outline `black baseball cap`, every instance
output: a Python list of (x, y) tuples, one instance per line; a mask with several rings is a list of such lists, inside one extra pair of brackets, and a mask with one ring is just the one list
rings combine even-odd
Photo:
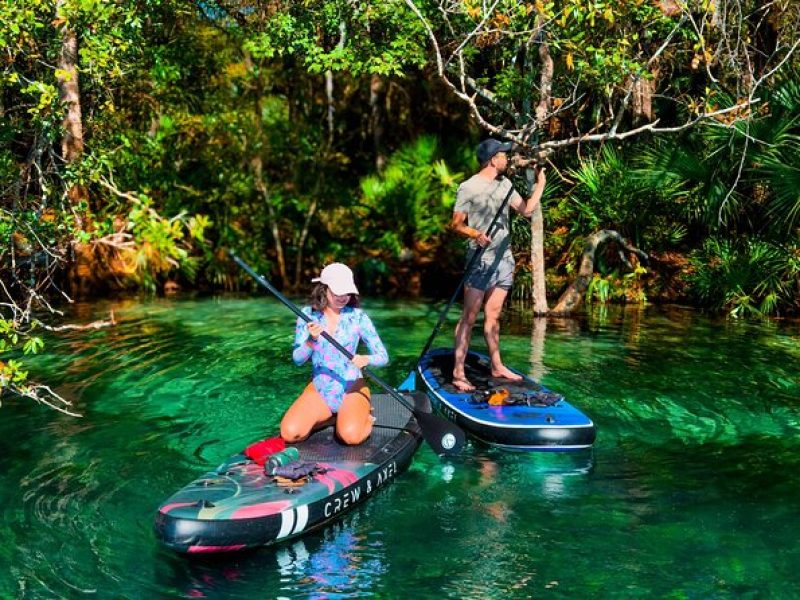
[(512, 142), (507, 142), (503, 143), (496, 139), (492, 138), (486, 138), (478, 144), (476, 152), (479, 164), (483, 165), (489, 161), (493, 156), (499, 152), (509, 152), (513, 146)]

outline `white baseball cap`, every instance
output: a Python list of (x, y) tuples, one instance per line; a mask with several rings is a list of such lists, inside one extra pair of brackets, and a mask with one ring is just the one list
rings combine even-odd
[(319, 277), (312, 279), (312, 282), (319, 282), (325, 284), (336, 295), (359, 294), (354, 282), (352, 270), (346, 265), (342, 263), (331, 263), (324, 268)]

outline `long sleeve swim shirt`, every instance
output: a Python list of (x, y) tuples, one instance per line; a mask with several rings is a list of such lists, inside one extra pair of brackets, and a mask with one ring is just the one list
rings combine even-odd
[[(344, 395), (349, 386), (362, 376), (361, 370), (354, 365), (347, 357), (321, 336), (311, 345), (307, 344), (310, 336), (304, 319), (298, 318), (296, 324), (293, 358), (295, 364), (302, 365), (311, 358), (312, 364), (312, 380), (316, 389), (321, 395), (333, 413), (337, 412), (343, 400)], [(354, 356), (361, 340), (369, 349), (368, 360), (370, 366), (385, 366), (388, 362), (388, 354), (369, 316), (360, 308), (346, 307), (341, 310), (339, 321), (333, 337)], [(327, 324), (327, 320), (323, 313), (304, 306), (302, 311), (325, 328)]]

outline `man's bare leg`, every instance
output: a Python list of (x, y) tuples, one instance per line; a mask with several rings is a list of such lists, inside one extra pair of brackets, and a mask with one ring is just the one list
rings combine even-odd
[(491, 363), (491, 372), (493, 377), (500, 377), (512, 380), (522, 380), (521, 376), (513, 372), (504, 365), (501, 358), (499, 343), (500, 316), (508, 291), (502, 288), (494, 287), (486, 291), (484, 310), (484, 336), (489, 352)]
[(455, 336), (453, 379), (453, 384), (459, 391), (466, 392), (472, 391), (476, 388), (466, 377), (464, 368), (465, 360), (471, 338), (472, 329), (483, 302), (484, 291), (467, 286), (464, 289), (464, 304), (461, 317), (456, 325)]

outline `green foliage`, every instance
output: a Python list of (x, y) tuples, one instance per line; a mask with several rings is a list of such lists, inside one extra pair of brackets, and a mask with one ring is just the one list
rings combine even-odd
[(361, 182), (361, 203), (355, 210), (360, 225), (357, 235), (360, 243), (366, 245), (372, 244), (398, 258), (406, 251), (416, 247), (435, 244), (447, 228), (451, 215), (457, 187), (462, 175), (452, 171), (441, 157), (438, 143), (435, 137), (425, 136), (417, 139), (414, 143), (399, 150), (390, 157), (382, 173), (365, 177)]
[(747, 239), (731, 240), (723, 238), (710, 238), (704, 243), (702, 248), (692, 253), (691, 262), (693, 269), (690, 278), (694, 291), (699, 301), (714, 308), (726, 310), (731, 316), (778, 315), (784, 307), (798, 308), (798, 293), (800, 289), (800, 247), (796, 244), (790, 246), (778, 245), (759, 239)]
[[(567, 173), (575, 183), (547, 213), (551, 228), (548, 247), (570, 256), (564, 262), (567, 273), (579, 258), (580, 248), (569, 243), (601, 228), (614, 229), (649, 253), (684, 251), (694, 252), (691, 264), (692, 276), (685, 278), (696, 301), (737, 314), (771, 314), (798, 309), (792, 291), (796, 285), (794, 270), (800, 200), (799, 120), (800, 95), (798, 82), (789, 79), (765, 94), (763, 109), (744, 122), (716, 123), (697, 129), (678, 143), (664, 138), (617, 148), (605, 147), (596, 157), (585, 159)], [(589, 291), (588, 298), (613, 298), (614, 280), (600, 254), (597, 268), (610, 285), (606, 294), (599, 279)], [(720, 105), (733, 102), (718, 94)]]
[(656, 183), (644, 161), (627, 157), (624, 152), (606, 144), (596, 157), (583, 160), (578, 167), (569, 171), (569, 177), (576, 182), (560, 205), (560, 218), (568, 222), (574, 236), (582, 237), (601, 229), (612, 229), (619, 232), (636, 246), (647, 248), (651, 250), (670, 246), (681, 240), (686, 229), (679, 224), (672, 223), (675, 203), (679, 201), (682, 191), (678, 183), (663, 180)]
[[(234, 247), (262, 272), (281, 275), (283, 285), (298, 285), (326, 259), (359, 256), (363, 273), (385, 282), (409, 267), (436, 274), (461, 256), (446, 233), (457, 183), (475, 167), (472, 145), (476, 136), (461, 107), (454, 107), (435, 80), (429, 36), (405, 1), (283, 0), (258, 4), (229, 1), (112, 3), (95, 0), (70, 0), (60, 3), (35, 0), (0, 5), (0, 39), (8, 55), (0, 70), (4, 117), (0, 125), (0, 264), (4, 281), (42, 282), (67, 263), (73, 243), (109, 250), (95, 271), (126, 286), (156, 289), (168, 277), (199, 285), (234, 287), (238, 281), (223, 250)], [(566, 180), (550, 172), (544, 205), (550, 282), (571, 274), (582, 238), (600, 228), (614, 228), (647, 252), (688, 252), (709, 237), (755, 235), (777, 248), (794, 248), (800, 210), (798, 170), (798, 83), (784, 76), (745, 124), (723, 119), (680, 139), (607, 145), (599, 152), (582, 145), (580, 163), (567, 152), (552, 157)], [(495, 104), (476, 96), (476, 102), (496, 108), (502, 126), (525, 124), (537, 99), (541, 73), (531, 33), (541, 15), (554, 65), (553, 98), (563, 100), (580, 88), (580, 104), (564, 107), (559, 124), (583, 133), (616, 119), (608, 107), (619, 106), (631, 75), (651, 76), (644, 61), (671, 35), (679, 19), (665, 15), (657, 3), (629, 0), (619, 3), (547, 2), (452, 3), (444, 13), (436, 1), (416, 2), (447, 50), (487, 18), (489, 27), (465, 43), (465, 71), (494, 93)], [(730, 105), (737, 100), (720, 89), (736, 89), (735, 69), (711, 61), (706, 51), (718, 41), (719, 29), (705, 27), (703, 36), (681, 26), (658, 61), (674, 98), (699, 110)], [(58, 97), (58, 61), (66, 28), (78, 32), (80, 90), (86, 147), (81, 158), (67, 166), (60, 156), (64, 107)], [(513, 242), (523, 278), (531, 239), (527, 220), (512, 220)], [(601, 276), (629, 300), (636, 287), (599, 258)], [(687, 113), (655, 98), (663, 126), (679, 122)], [(85, 186), (87, 200), (73, 206), (68, 198), (73, 186)], [(763, 298), (783, 311), (792, 303), (779, 292)], [(696, 23), (708, 25), (708, 6), (691, 5)], [(713, 68), (720, 86), (701, 84), (704, 67)], [(453, 77), (461, 66), (453, 61), (442, 67)], [(451, 151), (453, 138), (464, 146)]]
[(293, 56), (298, 58), (311, 73), (345, 71), (356, 76), (367, 74), (405, 76), (409, 67), (424, 65), (424, 34), (417, 20), (409, 19), (402, 0), (369, 0), (354, 4), (335, 0), (310, 0), (302, 3), (287, 2), (278, 10), (273, 11), (265, 16), (253, 15), (250, 21), (257, 21), (260, 32), (247, 40), (245, 46), (256, 58), (265, 59)]
[(212, 222), (204, 215), (197, 215), (187, 218), (184, 212), (170, 218), (163, 218), (152, 206), (152, 201), (146, 196), (141, 196), (134, 203), (128, 215), (127, 228), (131, 231), (136, 242), (136, 268), (133, 273), (147, 290), (155, 291), (158, 278), (180, 269), (189, 280), (195, 279), (198, 263), (190, 257), (191, 241), (203, 244), (205, 230)]
[(81, 416), (70, 410), (70, 402), (59, 395), (47, 386), (31, 382), (24, 363), (19, 358), (20, 354), (28, 355), (40, 352), (44, 347), (44, 341), (33, 333), (40, 323), (37, 319), (31, 318), (30, 312), (4, 302), (3, 311), (11, 311), (12, 315), (0, 314), (0, 399), (9, 394), (34, 400), (63, 413), (73, 416)]
[[(769, 230), (778, 238), (784, 237), (799, 225), (800, 201), (797, 184), (800, 180), (800, 81), (792, 79), (779, 85), (772, 91), (765, 90), (762, 110), (752, 115), (750, 119), (731, 124), (717, 123), (699, 128), (676, 144), (663, 141), (651, 144), (641, 155), (646, 167), (642, 166), (643, 182), (650, 186), (664, 185), (684, 190), (683, 196), (678, 198), (682, 216), (688, 223), (721, 234), (733, 227), (743, 232)], [(733, 99), (718, 95), (720, 105), (731, 105)]]
[(514, 284), (511, 291), (511, 296), (513, 300), (528, 302), (532, 301), (533, 280), (533, 276), (529, 266), (526, 265), (516, 270), (514, 278)]
[(545, 5), (544, 18), (552, 17), (557, 28), (555, 46), (565, 54), (564, 61), (567, 70), (573, 70), (590, 79), (599, 90), (620, 84), (632, 73), (647, 73), (646, 65), (641, 60), (641, 49), (668, 35), (674, 26), (673, 20), (664, 15), (655, 3), (637, 1), (584, 3), (579, 0), (568, 0), (557, 7), (554, 2)]
[(787, 81), (779, 86), (770, 94), (771, 113), (760, 126), (757, 135), (773, 134), (767, 138), (758, 138), (758, 150), (748, 171), (748, 178), (755, 193), (766, 192), (765, 205), (770, 228), (780, 236), (785, 235), (790, 237), (800, 226), (800, 79), (795, 78)]
[(33, 335), (35, 324), (24, 326), (16, 319), (10, 319), (0, 316), (0, 371), (0, 394), (8, 388), (17, 389), (25, 385), (29, 372), (25, 370), (22, 362), (9, 356), (19, 355), (20, 350), (25, 354), (36, 354), (43, 348), (44, 344), (41, 338)]
[[(4, 61), (0, 75), (0, 87), (16, 94), (20, 110), (15, 110), (8, 115), (20, 130), (36, 127), (57, 127), (61, 117), (55, 78), (67, 74), (55, 67), (60, 53), (64, 30), (72, 29), (81, 31), (79, 50), (81, 87), (84, 94), (95, 95), (98, 104), (110, 102), (112, 91), (109, 86), (122, 78), (127, 69), (125, 65), (135, 54), (140, 46), (141, 16), (134, 5), (84, 0), (67, 0), (59, 6), (53, 1), (33, 0), (25, 3), (7, 2), (0, 7), (0, 22), (5, 24), (0, 30), (0, 44), (7, 49), (12, 60)], [(30, 121), (26, 124), (21, 121), (25, 114)]]
[[(552, 97), (558, 99), (581, 97), (580, 108), (569, 111), (568, 119), (573, 120), (577, 131), (583, 132), (605, 126), (616, 118), (614, 112), (625, 95), (628, 82), (633, 75), (652, 80), (650, 57), (663, 44), (671, 47), (659, 61), (670, 65), (673, 95), (688, 103), (693, 97), (696, 104), (705, 105), (708, 90), (692, 85), (692, 79), (678, 76), (692, 69), (692, 56), (698, 57), (698, 66), (708, 61), (698, 46), (698, 35), (686, 22), (676, 30), (677, 19), (665, 13), (659, 3), (628, 0), (617, 2), (584, 2), (579, 0), (483, 3), (472, 0), (452, 4), (445, 12), (436, 1), (416, 0), (416, 4), (431, 26), (439, 51), (446, 57), (458, 47), (463, 53), (450, 63), (450, 74), (455, 81), (460, 67), (497, 100), (496, 111), (490, 106), (481, 107), (491, 122), (507, 124), (512, 113), (516, 125), (534, 119), (533, 109), (539, 98), (541, 66), (536, 50), (540, 38), (532, 35), (542, 23), (543, 35), (553, 62)], [(694, 21), (707, 27), (705, 10), (699, 9)], [(667, 110), (675, 110), (672, 103)]]
[(612, 285), (608, 278), (601, 277), (599, 274), (595, 274), (590, 281), (586, 291), (586, 300), (588, 304), (594, 301), (601, 303), (607, 303), (611, 297), (611, 293)]
[(638, 265), (633, 272), (622, 274), (614, 273), (607, 275), (595, 273), (587, 286), (585, 297), (587, 304), (596, 303), (604, 304), (614, 301), (644, 304), (648, 301), (643, 285), (642, 276), (646, 274), (648, 270)]
[[(114, 173), (120, 153), (102, 144), (114, 124), (119, 86), (127, 86), (127, 93), (136, 96), (135, 82), (143, 52), (143, 8), (132, 4), (102, 2), (95, 0), (69, 0), (59, 3), (34, 0), (26, 3), (4, 3), (0, 8), (1, 36), (10, 58), (0, 68), (0, 88), (14, 110), (5, 110), (0, 132), (0, 182), (2, 186), (2, 208), (0, 214), (0, 239), (6, 248), (16, 251), (0, 253), (0, 267), (3, 279), (26, 283), (8, 288), (9, 301), (13, 302), (38, 288), (47, 289), (59, 264), (66, 266), (71, 242), (89, 243), (119, 230), (111, 225), (115, 218), (125, 214), (116, 201), (104, 204), (110, 195), (102, 188), (91, 189), (92, 204), (70, 200), (70, 191), (76, 186), (90, 187), (98, 181), (99, 173)], [(78, 72), (82, 114), (83, 138), (89, 143), (82, 160), (67, 164), (59, 155), (64, 107), (59, 97), (58, 79), (69, 79), (74, 76), (58, 67), (67, 30), (78, 33)], [(144, 229), (135, 238), (160, 238)]]

